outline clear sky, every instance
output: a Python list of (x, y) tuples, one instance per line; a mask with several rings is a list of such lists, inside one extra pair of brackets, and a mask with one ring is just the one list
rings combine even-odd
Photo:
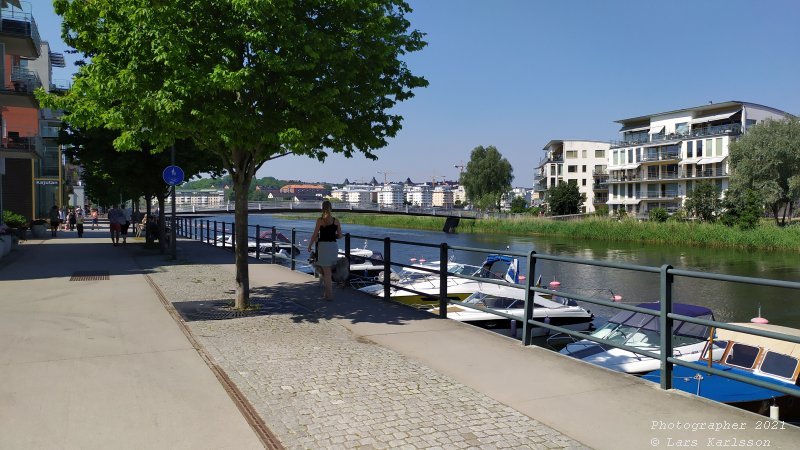
[[(466, 163), (473, 147), (493, 145), (511, 162), (515, 174), (514, 186), (531, 187), (535, 167), (544, 154), (542, 148), (552, 139), (616, 140), (619, 127), (614, 120), (732, 100), (752, 102), (777, 108), (796, 115), (800, 112), (800, 1), (795, 0), (545, 1), (523, 0), (410, 0), (414, 12), (410, 17), (412, 26), (426, 33), (427, 48), (406, 58), (411, 71), (424, 76), (431, 84), (395, 110), (405, 117), (403, 128), (387, 147), (378, 151), (379, 160), (373, 162), (359, 155), (349, 160), (335, 154), (323, 164), (304, 157), (290, 156), (266, 163), (257, 175), (311, 181), (383, 181), (385, 171), (389, 180), (429, 181), (433, 177), (458, 178), (457, 164)], [(47, 0), (35, 0), (32, 8), (42, 35), (58, 52), (66, 49), (59, 37), (60, 22)], [(68, 67), (75, 58), (66, 54)]]

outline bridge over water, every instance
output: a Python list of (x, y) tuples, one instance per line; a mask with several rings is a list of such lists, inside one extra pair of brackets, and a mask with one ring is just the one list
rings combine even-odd
[[(423, 207), (407, 205), (395, 207), (369, 203), (354, 204), (350, 203), (334, 203), (334, 211), (340, 212), (345, 211), (355, 213), (374, 213), (403, 215), (472, 218), (472, 219), (482, 217), (486, 214), (473, 210), (467, 210), (455, 208), (429, 207)], [(280, 213), (293, 212), (297, 213), (320, 212), (321, 201), (264, 201), (262, 202), (248, 202), (248, 212), (252, 214), (265, 213)], [(212, 215), (217, 214), (232, 214), (235, 209), (233, 202), (217, 205), (176, 205), (176, 211), (183, 216)]]

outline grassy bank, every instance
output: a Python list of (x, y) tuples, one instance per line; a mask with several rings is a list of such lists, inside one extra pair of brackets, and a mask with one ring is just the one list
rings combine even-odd
[[(601, 218), (589, 218), (579, 221), (555, 221), (524, 216), (512, 219), (462, 219), (457, 230), (461, 233), (485, 233), (519, 235), (537, 235), (558, 236), (599, 241), (629, 241), (671, 245), (760, 250), (770, 250), (800, 252), (800, 225), (780, 228), (769, 222), (763, 222), (757, 229), (746, 231), (717, 224), (682, 222), (640, 222), (633, 220), (618, 221)], [(444, 224), (444, 218), (391, 215), (351, 214), (342, 212), (335, 215), (344, 223), (349, 223), (383, 227), (419, 229), (441, 231)]]

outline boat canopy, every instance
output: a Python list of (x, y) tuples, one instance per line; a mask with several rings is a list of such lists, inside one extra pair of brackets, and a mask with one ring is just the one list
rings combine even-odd
[[(765, 348), (772, 352), (780, 353), (791, 357), (800, 359), (800, 344), (796, 343), (739, 332), (717, 328), (717, 339), (721, 340), (738, 342), (743, 344)], [(793, 328), (769, 324), (743, 323), (732, 323), (734, 325), (766, 331), (800, 337), (800, 330)]]
[[(622, 324), (628, 326), (658, 332), (660, 329), (659, 317), (643, 313), (628, 311), (621, 311), (611, 318), (609, 322)], [(695, 337), (705, 339), (708, 335), (708, 327), (702, 325), (694, 324), (678, 320), (674, 320), (673, 325), (673, 334), (676, 335)], [(713, 312), (708, 308), (700, 306), (678, 303), (673, 303), (672, 313), (693, 317), (697, 317), (713, 319)], [(643, 303), (635, 306), (647, 309), (655, 310), (659, 310), (660, 304), (656, 302), (654, 303)]]
[(495, 254), (490, 254), (483, 263), (481, 273), (491, 273), (491, 268), (495, 263), (500, 262), (507, 263), (508, 267), (503, 279), (508, 282), (512, 283), (519, 284), (518, 263), (518, 259), (512, 256)]

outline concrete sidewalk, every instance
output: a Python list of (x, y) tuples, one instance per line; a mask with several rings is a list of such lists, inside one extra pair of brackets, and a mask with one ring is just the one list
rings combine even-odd
[[(254, 448), (263, 445), (201, 357), (222, 369), (286, 448), (566, 448), (635, 449), (686, 446), (697, 448), (756, 446), (775, 448), (798, 448), (800, 429), (787, 425), (765, 431), (766, 418), (677, 392), (665, 392), (644, 380), (598, 368), (544, 349), (521, 346), (518, 341), (407, 307), (366, 297), (350, 289), (338, 290), (335, 302), (323, 302), (314, 278), (277, 265), (251, 264), (250, 275), (254, 311), (240, 315), (225, 306), (232, 296), (234, 266), (231, 252), (193, 241), (179, 240), (179, 261), (173, 262), (131, 243), (124, 247), (112, 248), (106, 232), (89, 234), (81, 241), (61, 232), (59, 239), (27, 242), (0, 265), (0, 448)], [(68, 282), (68, 276), (76, 271), (110, 271), (110, 281)], [(200, 356), (169, 314), (173, 306), (181, 315), (192, 339), (200, 345)], [(169, 301), (166, 309), (147, 281), (155, 283), (159, 294)]]
[[(263, 448), (262, 444), (239, 410), (165, 308), (132, 257), (140, 246), (112, 247), (107, 231), (87, 231), (82, 239), (77, 239), (77, 233), (60, 231), (55, 239), (26, 241), (0, 261), (0, 448), (19, 449), (48, 448), (187, 448)], [(108, 281), (69, 281), (76, 272), (108, 273)]]

